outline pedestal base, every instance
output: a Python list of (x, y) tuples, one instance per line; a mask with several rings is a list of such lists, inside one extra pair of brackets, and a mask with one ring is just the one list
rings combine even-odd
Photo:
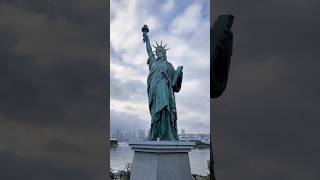
[(195, 144), (194, 142), (172, 141), (137, 141), (133, 142), (130, 142), (129, 145), (132, 149), (134, 151), (134, 155), (130, 180), (192, 180), (191, 171), (188, 153), (193, 149)]

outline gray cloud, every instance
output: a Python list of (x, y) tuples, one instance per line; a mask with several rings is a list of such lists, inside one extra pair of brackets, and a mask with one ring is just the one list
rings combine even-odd
[(317, 171), (317, 162), (319, 155), (320, 146), (318, 142), (319, 136), (320, 115), (319, 110), (319, 93), (320, 86), (316, 81), (320, 64), (318, 46), (320, 24), (316, 19), (319, 15), (320, 5), (318, 1), (240, 1), (227, 0), (217, 2), (218, 14), (231, 13), (235, 15), (234, 30), (234, 53), (232, 61), (229, 83), (226, 91), (222, 97), (217, 99), (213, 108), (215, 121), (216, 171), (218, 179), (319, 179), (320, 175)]
[(124, 113), (120, 113), (112, 111), (109, 113), (111, 114), (110, 119), (110, 123), (111, 129), (110, 127), (111, 133), (115, 130), (120, 129), (128, 132), (129, 131), (136, 131), (139, 129), (143, 129), (148, 130), (149, 128), (145, 122), (145, 120), (143, 120), (130, 114), (130, 115)]
[(115, 78), (114, 78), (112, 74), (110, 74), (111, 78), (110, 79), (110, 97), (117, 99), (126, 101), (131, 100), (131, 101), (138, 100), (145, 97), (141, 97), (143, 92), (144, 96), (147, 96), (147, 92), (146, 85), (141, 83), (141, 82), (136, 80), (132, 80), (125, 82), (123, 82)]

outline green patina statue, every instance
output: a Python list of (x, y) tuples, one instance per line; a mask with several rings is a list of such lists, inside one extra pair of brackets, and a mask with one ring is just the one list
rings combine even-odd
[(143, 40), (146, 44), (146, 48), (148, 55), (148, 59), (147, 63), (149, 66), (149, 73), (147, 81), (147, 87), (149, 103), (149, 109), (151, 117), (151, 127), (149, 135), (149, 140), (156, 141), (154, 140), (173, 141), (178, 140), (177, 129), (177, 114), (175, 97), (174, 93), (180, 91), (181, 87), (183, 73), (182, 71), (183, 67), (179, 66), (176, 71), (170, 62), (167, 61), (166, 52), (169, 49), (165, 49), (166, 45), (162, 46), (162, 41), (160, 45), (156, 42), (156, 46), (154, 46), (156, 55), (152, 50), (149, 38), (147, 34), (149, 31), (147, 25), (144, 25), (142, 29), (143, 35)]

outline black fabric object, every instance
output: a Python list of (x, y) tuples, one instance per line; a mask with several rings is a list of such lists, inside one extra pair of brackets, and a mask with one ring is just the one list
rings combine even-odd
[(230, 64), (231, 60), (231, 55), (233, 54), (227, 54), (221, 53), (221, 51), (218, 46), (219, 37), (220, 37), (223, 32), (224, 28), (230, 30), (233, 22), (234, 16), (230, 15), (222, 15), (220, 16), (219, 16), (215, 23), (213, 27), (210, 28), (210, 63), (210, 98), (216, 98), (222, 95), (222, 94), (226, 88), (228, 77)]

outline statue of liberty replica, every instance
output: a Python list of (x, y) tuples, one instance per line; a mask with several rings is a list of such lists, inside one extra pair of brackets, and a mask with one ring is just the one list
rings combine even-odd
[(175, 93), (179, 92), (181, 88), (183, 74), (182, 69), (184, 67), (180, 66), (176, 69), (168, 62), (166, 54), (167, 51), (166, 46), (161, 43), (153, 45), (154, 51), (152, 49), (148, 35), (149, 30), (147, 25), (144, 25), (142, 29), (143, 35), (143, 40), (146, 44), (146, 48), (148, 56), (147, 63), (149, 67), (149, 74), (147, 80), (147, 86), (149, 109), (151, 117), (151, 126), (149, 134), (148, 141), (134, 140), (128, 143), (134, 153), (132, 165), (132, 170), (130, 176), (130, 180), (192, 180), (192, 178), (189, 157), (189, 153), (195, 146), (195, 142), (179, 141), (177, 133), (177, 113), (175, 97)]
[(171, 63), (167, 59), (166, 53), (168, 49), (166, 49), (166, 45), (163, 46), (161, 40), (160, 46), (156, 41), (156, 45), (151, 45), (156, 49), (153, 52), (150, 42), (149, 38), (147, 34), (149, 30), (147, 25), (144, 25), (142, 29), (143, 35), (143, 40), (145, 43), (148, 56), (148, 60), (147, 63), (149, 67), (149, 73), (147, 81), (147, 88), (149, 104), (149, 109), (151, 117), (151, 127), (149, 135), (149, 140), (153, 141), (157, 140), (168, 141), (173, 141), (178, 140), (177, 129), (177, 114), (175, 97), (174, 93), (178, 92), (181, 88), (182, 78), (183, 74), (182, 70), (183, 66), (179, 66), (176, 71)]

